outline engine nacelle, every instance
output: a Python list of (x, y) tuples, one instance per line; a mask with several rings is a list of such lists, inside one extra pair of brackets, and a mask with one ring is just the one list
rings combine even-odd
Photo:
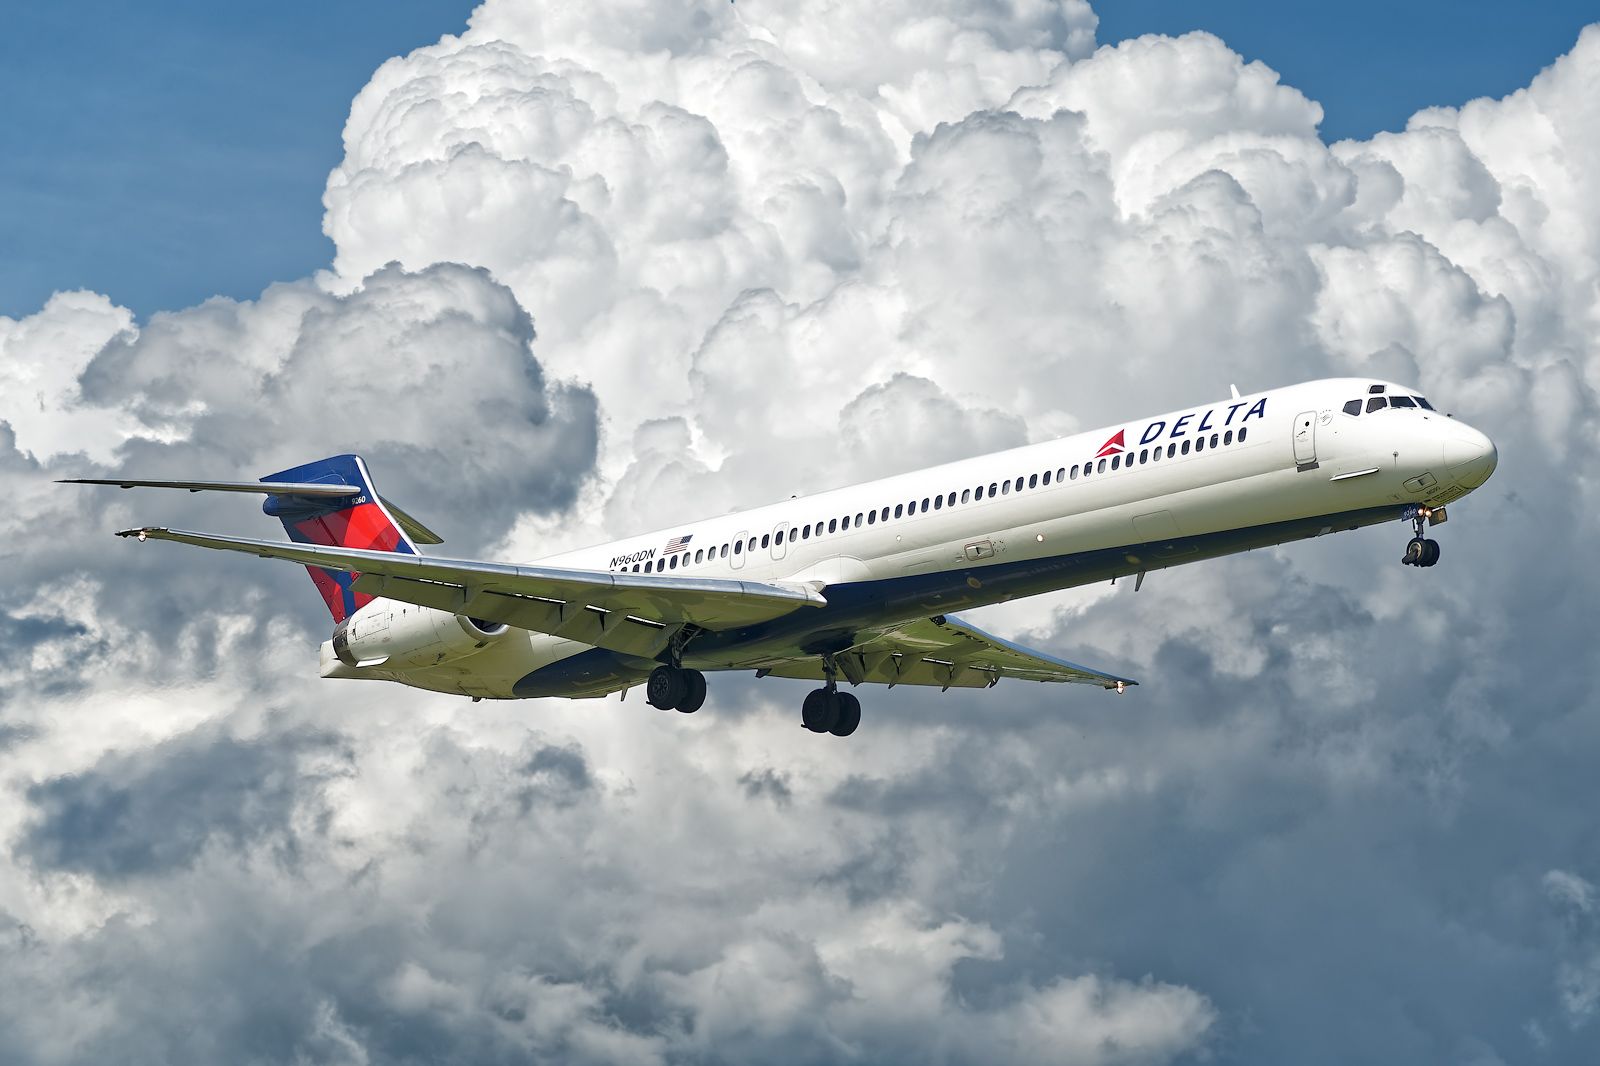
[(352, 668), (384, 665), (411, 667), (434, 665), (472, 655), (504, 637), (508, 631), (507, 625), (388, 600), (375, 600), (335, 626), (332, 638), (333, 650), (340, 661)]

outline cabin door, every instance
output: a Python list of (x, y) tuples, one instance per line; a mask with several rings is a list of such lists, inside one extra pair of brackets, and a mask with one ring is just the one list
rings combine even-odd
[(1317, 466), (1316, 439), (1316, 428), (1317, 416), (1315, 411), (1307, 411), (1296, 415), (1293, 432), (1293, 450), (1297, 468), (1304, 470)]

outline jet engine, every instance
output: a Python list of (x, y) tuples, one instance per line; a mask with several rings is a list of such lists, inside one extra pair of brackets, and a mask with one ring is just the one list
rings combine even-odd
[(509, 628), (504, 624), (387, 600), (375, 600), (335, 626), (332, 638), (333, 650), (340, 661), (351, 667), (368, 667), (382, 665), (410, 667), (435, 665), (471, 655), (504, 638)]

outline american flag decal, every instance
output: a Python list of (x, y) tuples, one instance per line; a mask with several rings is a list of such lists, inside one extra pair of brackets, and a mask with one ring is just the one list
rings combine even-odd
[(682, 551), (686, 551), (693, 535), (682, 535), (669, 541), (663, 551), (662, 555), (668, 555)]

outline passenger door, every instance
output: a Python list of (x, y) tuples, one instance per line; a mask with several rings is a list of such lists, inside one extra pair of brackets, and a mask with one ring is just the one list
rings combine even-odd
[(1295, 461), (1298, 469), (1305, 470), (1314, 468), (1318, 465), (1316, 447), (1316, 431), (1317, 415), (1315, 411), (1305, 411), (1296, 416), (1293, 431), (1293, 448)]

